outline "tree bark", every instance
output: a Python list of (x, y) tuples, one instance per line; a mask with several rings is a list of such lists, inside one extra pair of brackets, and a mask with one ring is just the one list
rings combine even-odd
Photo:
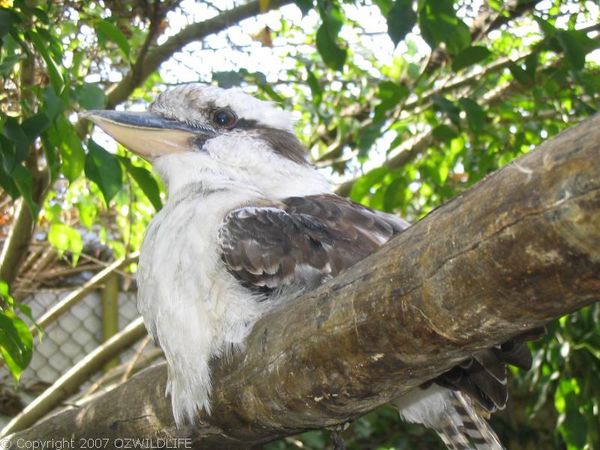
[(403, 232), (382, 249), (317, 290), (259, 320), (248, 339), (246, 349), (214, 364), (213, 415), (200, 415), (196, 425), (177, 430), (173, 423), (169, 402), (164, 395), (166, 369), (164, 365), (152, 367), (101, 397), (48, 419), (12, 437), (12, 441), (95, 437), (108, 439), (108, 448), (118, 448), (127, 438), (188, 438), (195, 448), (246, 448), (309, 429), (340, 424), (366, 413), (443, 372), (478, 350), (492, 346), (600, 299), (600, 116), (596, 116), (556, 137), (492, 175)]

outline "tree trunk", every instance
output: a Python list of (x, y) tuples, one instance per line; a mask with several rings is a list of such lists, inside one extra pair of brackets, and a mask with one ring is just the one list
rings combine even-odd
[(247, 341), (246, 350), (214, 364), (213, 415), (199, 415), (197, 425), (176, 431), (165, 394), (166, 366), (153, 366), (124, 384), (78, 408), (66, 411), (11, 437), (33, 440), (96, 437), (108, 439), (108, 448), (119, 448), (125, 438), (188, 438), (195, 448), (245, 448), (309, 429), (339, 424), (364, 414), (445, 371), (478, 350), (486, 348), (600, 299), (600, 116), (596, 116), (553, 139), (490, 176), (393, 239), (388, 245), (315, 291), (259, 320)]
[[(27, 254), (28, 248), (34, 231), (36, 218), (23, 197), (17, 201), (10, 232), (3, 244), (0, 254), (0, 279), (12, 285), (19, 273), (20, 268)], [(47, 167), (40, 168), (38, 164), (38, 158), (34, 144), (30, 144), (26, 165), (32, 177), (31, 197), (34, 203), (42, 205), (47, 193), (51, 176)], [(31, 54), (20, 62), (20, 100), (32, 110), (36, 109), (32, 88), (35, 83), (35, 58)]]

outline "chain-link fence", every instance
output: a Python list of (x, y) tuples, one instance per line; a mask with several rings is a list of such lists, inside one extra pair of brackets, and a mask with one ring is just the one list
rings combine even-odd
[[(46, 329), (41, 342), (37, 345), (30, 365), (23, 373), (21, 382), (25, 385), (33, 383), (52, 383), (68, 369), (105, 340), (102, 332), (103, 306), (100, 292), (93, 292), (75, 305), (69, 311)], [(118, 325), (119, 331), (139, 315), (136, 308), (134, 292), (119, 293), (118, 300)], [(62, 299), (67, 292), (41, 292), (26, 301), (32, 309), (34, 317), (39, 317), (53, 305)]]
[[(109, 304), (103, 301), (102, 287), (85, 296), (45, 329), (41, 339), (35, 339), (35, 346), (31, 363), (24, 371), (17, 387), (5, 367), (0, 367), (0, 426), (4, 425), (26, 405), (108, 338), (107, 329), (112, 328), (112, 334), (121, 330), (138, 317), (135, 291), (116, 291), (116, 301)], [(53, 289), (51, 290), (40, 290), (27, 296), (22, 302), (31, 307), (34, 318), (39, 318), (72, 291)], [(131, 348), (114, 359), (111, 367), (130, 360), (140, 352), (150, 350), (154, 347), (145, 342)], [(85, 391), (107, 371), (108, 366), (92, 376), (80, 391)], [(110, 316), (115, 323), (106, 326)]]

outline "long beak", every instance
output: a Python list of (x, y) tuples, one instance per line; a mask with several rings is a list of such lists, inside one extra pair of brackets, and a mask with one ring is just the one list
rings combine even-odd
[(124, 112), (109, 110), (93, 110), (83, 113), (82, 117), (86, 118), (102, 128), (107, 133), (131, 151), (147, 159), (152, 159), (166, 154), (189, 151), (193, 150), (195, 141), (204, 140), (216, 133), (212, 127), (194, 127), (179, 121), (166, 119), (158, 115), (146, 112)]

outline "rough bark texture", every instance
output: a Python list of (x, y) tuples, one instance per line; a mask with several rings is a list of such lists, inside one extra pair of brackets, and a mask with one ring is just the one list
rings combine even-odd
[(162, 365), (148, 369), (125, 384), (79, 408), (66, 411), (12, 437), (28, 439), (95, 437), (107, 438), (184, 436), (192, 438), (196, 448), (244, 448), (307, 429), (337, 424), (364, 414), (449, 368), (470, 354), (600, 299), (600, 116), (595, 117), (555, 138), (492, 175), (404, 232), (381, 250), (311, 294), (261, 319), (249, 337), (246, 351), (214, 364), (213, 415), (200, 417), (197, 426), (175, 431), (164, 389), (167, 369)]

